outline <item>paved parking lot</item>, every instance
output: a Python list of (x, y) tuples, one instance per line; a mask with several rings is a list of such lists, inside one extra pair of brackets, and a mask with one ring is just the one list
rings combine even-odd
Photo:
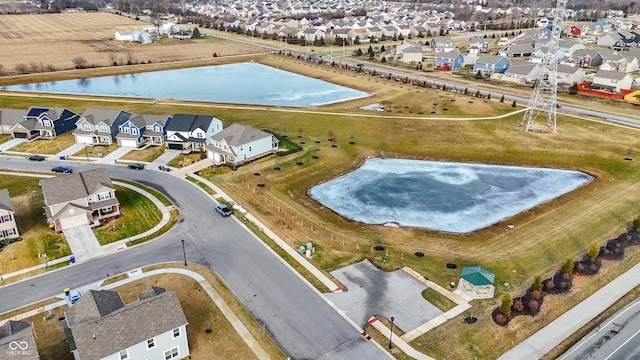
[(364, 327), (371, 316), (380, 315), (388, 319), (394, 316), (394, 325), (407, 332), (432, 319), (444, 313), (426, 300), (420, 294), (428, 287), (400, 269), (392, 272), (385, 272), (377, 268), (368, 259), (359, 262), (331, 272), (334, 277), (347, 287), (347, 291), (340, 293), (329, 293), (324, 295), (357, 324)]

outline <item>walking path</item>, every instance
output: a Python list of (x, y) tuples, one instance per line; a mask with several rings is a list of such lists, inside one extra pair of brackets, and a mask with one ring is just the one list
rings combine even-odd
[[(207, 294), (230, 323), (246, 344), (258, 359), (271, 359), (268, 354), (257, 341), (229, 306), (224, 301), (220, 295), (203, 276), (194, 271), (178, 268), (163, 268), (144, 272), (140, 269), (129, 273), (127, 278), (101, 287), (102, 281), (93, 284), (88, 288), (84, 289), (83, 293), (91, 289), (96, 290), (110, 290), (145, 277), (166, 274), (178, 274), (188, 276), (199, 283)], [(68, 305), (68, 298), (62, 293), (57, 296), (63, 299), (54, 303), (14, 316), (9, 320), (20, 320), (44, 313), (61, 306)]]
[(640, 263), (636, 265), (610, 282), (606, 285), (540, 330), (501, 356), (499, 360), (538, 359), (552, 350), (568, 337), (577, 331), (590, 321), (612, 305), (623, 296), (640, 284)]

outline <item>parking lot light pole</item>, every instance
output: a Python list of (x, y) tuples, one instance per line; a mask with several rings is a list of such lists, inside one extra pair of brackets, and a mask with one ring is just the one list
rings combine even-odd
[(390, 318), (391, 322), (391, 329), (390, 333), (388, 349), (392, 349), (392, 345), (393, 327), (394, 317), (392, 317)]
[(184, 262), (184, 266), (187, 266), (186, 254), (185, 249), (184, 239), (181, 240), (182, 244), (183, 252)]

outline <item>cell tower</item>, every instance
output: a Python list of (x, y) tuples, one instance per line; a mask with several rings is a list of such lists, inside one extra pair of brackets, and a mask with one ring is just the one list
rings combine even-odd
[(538, 116), (545, 112), (547, 119), (547, 125), (554, 133), (556, 131), (557, 90), (558, 85), (557, 74), (557, 58), (558, 46), (562, 30), (562, 26), (565, 16), (567, 0), (557, 0), (557, 4), (553, 21), (551, 38), (548, 44), (548, 49), (542, 59), (541, 66), (541, 73), (536, 83), (526, 111), (521, 124), (525, 126), (525, 131), (529, 131)]

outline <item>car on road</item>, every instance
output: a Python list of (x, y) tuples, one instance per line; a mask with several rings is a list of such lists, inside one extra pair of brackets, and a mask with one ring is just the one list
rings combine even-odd
[(73, 171), (73, 169), (68, 167), (62, 166), (57, 166), (52, 168), (52, 172), (61, 173), (72, 173)]
[(133, 164), (129, 164), (128, 167), (129, 169), (133, 169), (140, 170), (144, 169), (144, 164), (138, 163), (131, 163)]
[(29, 157), (28, 156), (28, 160), (35, 161), (43, 161), (45, 159), (44, 156), (40, 155), (33, 155)]
[(228, 206), (224, 204), (217, 204), (215, 208), (218, 213), (222, 216), (224, 217), (228, 216), (232, 214), (232, 210), (228, 208)]

